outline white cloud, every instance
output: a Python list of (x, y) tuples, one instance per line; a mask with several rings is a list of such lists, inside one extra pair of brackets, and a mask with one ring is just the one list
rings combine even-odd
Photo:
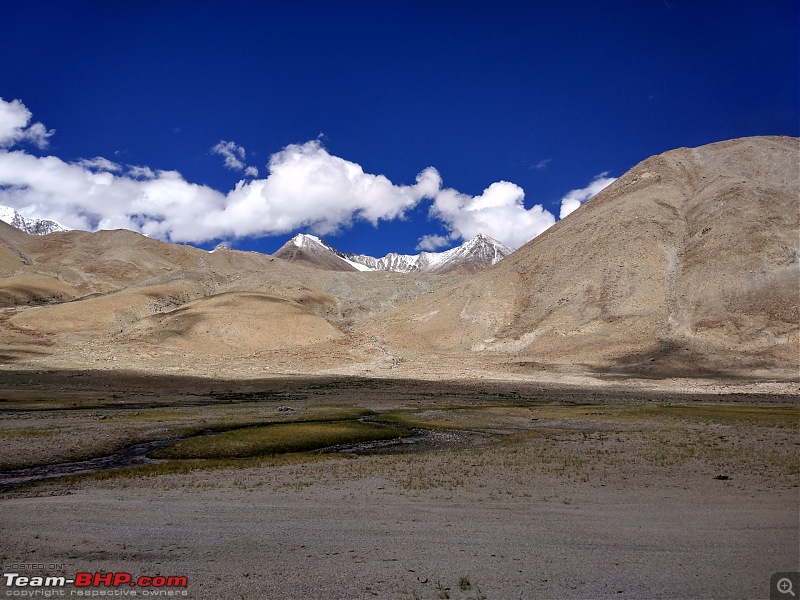
[(156, 177), (156, 173), (150, 168), (145, 166), (129, 166), (128, 169), (127, 175), (132, 178), (137, 179), (152, 179)]
[(239, 146), (233, 142), (228, 142), (222, 140), (210, 149), (212, 153), (220, 155), (225, 159), (224, 164), (227, 168), (235, 170), (243, 170), (245, 166), (244, 161), (246, 154), (245, 148)]
[(547, 167), (552, 160), (551, 158), (547, 158), (542, 160), (535, 164), (532, 168), (537, 170), (541, 170), (547, 168)]
[(123, 228), (141, 232), (158, 238), (179, 241), (199, 241), (205, 238), (195, 232), (196, 226), (192, 224), (225, 203), (225, 195), (206, 187), (188, 183), (177, 172), (161, 171), (146, 179), (138, 179), (129, 175), (118, 175), (108, 171), (94, 172), (78, 164), (69, 164), (54, 156), (36, 157), (21, 151), (0, 152), (0, 203), (17, 209), (23, 216), (54, 219), (71, 228), (87, 230)]
[[(11, 206), (27, 217), (52, 218), (71, 228), (87, 230), (125, 228), (176, 242), (202, 242), (214, 239), (283, 234), (303, 228), (319, 234), (331, 233), (361, 218), (375, 224), (382, 220), (400, 218), (423, 198), (431, 198), (440, 190), (441, 178), (434, 168), (424, 170), (413, 185), (394, 185), (386, 176), (368, 174), (357, 164), (329, 154), (317, 140), (305, 144), (288, 146), (271, 157), (267, 178), (240, 182), (227, 194), (208, 187), (187, 182), (177, 171), (155, 171), (145, 166), (123, 166), (100, 157), (68, 163), (55, 156), (35, 157), (21, 150), (0, 149), (0, 204)], [(0, 139), (9, 146), (25, 138), (25, 128), (31, 114), (20, 102), (10, 103), (0, 100), (0, 113), (7, 116)], [(235, 158), (245, 158), (244, 149), (226, 142), (222, 149)]]
[(102, 157), (96, 157), (92, 159), (81, 159), (73, 163), (89, 171), (98, 171), (117, 172), (122, 170), (122, 166)]
[(450, 240), (462, 239), (467, 240), (481, 233), (488, 235), (510, 246), (518, 248), (554, 224), (555, 220), (554, 216), (540, 205), (536, 205), (529, 209), (524, 208), (524, 190), (517, 185), (506, 181), (492, 183), (480, 196), (471, 197), (451, 189), (443, 189), (437, 194), (430, 211), (431, 215), (443, 221), (450, 232)]
[(253, 177), (258, 177), (258, 169), (253, 166), (247, 166), (245, 162), (246, 156), (246, 152), (244, 148), (232, 142), (222, 140), (217, 144), (211, 148), (211, 152), (219, 155), (224, 158), (224, 165), (231, 170), (243, 171), (245, 175)]
[(290, 145), (272, 156), (269, 163), (269, 176), (265, 179), (241, 182), (228, 194), (225, 208), (211, 217), (230, 235), (238, 237), (262, 234), (276, 234), (304, 228), (321, 235), (329, 234), (349, 225), (356, 219), (364, 219), (376, 225), (381, 220), (389, 220), (401, 217), (424, 197), (432, 197), (440, 188), (441, 179), (436, 169), (428, 168), (418, 175), (416, 183), (410, 186), (396, 186), (385, 176), (365, 173), (360, 165), (329, 154), (318, 141), (310, 141), (303, 144)]
[(616, 178), (607, 176), (609, 172), (603, 172), (595, 177), (586, 188), (572, 190), (562, 198), (559, 218), (562, 219), (576, 210), (581, 205), (604, 189), (616, 180)]
[(447, 237), (439, 235), (431, 234), (429, 235), (425, 235), (421, 237), (415, 249), (419, 251), (434, 251), (449, 244), (451, 240)]
[[(18, 142), (39, 140), (43, 145), (51, 134), (43, 125), (29, 126), (32, 114), (20, 101), (6, 102), (0, 99), (0, 204), (13, 207), (26, 217), (54, 219), (70, 228), (88, 230), (126, 228), (166, 241), (199, 243), (212, 240), (287, 234), (300, 230), (325, 235), (349, 226), (355, 221), (364, 220), (376, 225), (381, 221), (402, 218), (423, 200), (433, 200), (429, 214), (443, 223), (449, 235), (427, 235), (420, 237), (418, 249), (434, 250), (455, 241), (483, 233), (518, 248), (555, 223), (555, 217), (540, 205), (525, 209), (523, 188), (504, 180), (490, 185), (481, 195), (473, 197), (442, 186), (441, 176), (433, 166), (421, 171), (412, 185), (395, 185), (385, 175), (365, 173), (360, 165), (330, 154), (319, 140), (290, 145), (271, 156), (266, 178), (242, 180), (227, 193), (186, 181), (178, 171), (156, 171), (146, 166), (124, 166), (99, 156), (70, 163), (54, 156), (38, 157), (11, 147)], [(246, 151), (235, 143), (222, 141), (211, 150), (224, 157), (227, 165), (255, 178), (258, 170), (245, 164)], [(562, 217), (614, 180), (601, 173), (587, 188), (570, 192), (562, 201)]]
[(32, 114), (19, 99), (7, 102), (0, 98), (0, 148), (6, 148), (22, 142), (32, 143), (40, 148), (45, 148), (48, 144), (48, 138), (54, 134), (54, 130), (48, 131), (42, 123), (34, 123), (29, 125)]

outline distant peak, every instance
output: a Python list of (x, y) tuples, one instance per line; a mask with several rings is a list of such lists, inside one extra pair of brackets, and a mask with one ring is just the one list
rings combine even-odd
[(301, 248), (309, 245), (310, 244), (316, 244), (324, 246), (328, 246), (321, 239), (316, 236), (308, 234), (301, 233), (294, 236), (291, 241), (296, 246)]
[(313, 263), (332, 270), (343, 270), (341, 261), (349, 267), (361, 271), (388, 271), (406, 273), (414, 272), (431, 273), (444, 273), (456, 270), (472, 272), (493, 265), (515, 250), (485, 234), (479, 234), (461, 245), (443, 252), (422, 252), (416, 255), (409, 255), (390, 252), (381, 258), (357, 254), (345, 253), (335, 248), (317, 236), (298, 233), (276, 252), (277, 257)]
[(488, 235), (480, 233), (469, 240), (465, 242), (462, 246), (470, 246), (479, 244), (484, 245), (488, 245), (504, 249), (510, 252), (515, 249)]
[(23, 216), (13, 208), (8, 206), (0, 205), (0, 219), (14, 227), (33, 235), (44, 235), (55, 232), (61, 232), (68, 231), (70, 229), (53, 220), (45, 219), (27, 218)]
[(223, 241), (216, 245), (214, 249), (208, 252), (213, 253), (222, 250), (230, 250), (231, 248), (229, 243)]

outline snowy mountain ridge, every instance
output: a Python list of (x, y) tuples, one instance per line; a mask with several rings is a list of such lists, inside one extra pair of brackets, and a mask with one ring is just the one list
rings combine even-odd
[[(429, 273), (444, 273), (458, 270), (463, 271), (477, 271), (497, 263), (505, 257), (512, 253), (514, 249), (484, 234), (480, 234), (461, 245), (443, 252), (422, 252), (416, 255), (401, 254), (392, 252), (380, 258), (364, 255), (345, 253), (338, 250), (317, 236), (306, 234), (297, 234), (273, 255), (292, 261), (303, 262), (324, 268), (333, 268), (340, 266), (338, 270), (385, 271), (404, 273), (416, 272)], [(338, 258), (341, 264), (331, 262), (334, 257)]]
[[(514, 249), (482, 233), (455, 248), (441, 252), (424, 252), (414, 255), (391, 252), (380, 258), (360, 254), (344, 253), (315, 235), (301, 233), (296, 235), (272, 255), (293, 262), (301, 262), (321, 269), (339, 271), (385, 271), (403, 273), (445, 273), (455, 271), (475, 272), (495, 264), (512, 253)], [(11, 207), (0, 205), (0, 220), (29, 234), (39, 235), (70, 230), (54, 220), (27, 218)], [(224, 243), (217, 246), (212, 252), (228, 247)]]
[(55, 232), (70, 231), (68, 228), (55, 221), (47, 219), (41, 219), (27, 218), (23, 216), (13, 208), (8, 206), (0, 205), (0, 219), (10, 225), (27, 233), (37, 235), (44, 235)]

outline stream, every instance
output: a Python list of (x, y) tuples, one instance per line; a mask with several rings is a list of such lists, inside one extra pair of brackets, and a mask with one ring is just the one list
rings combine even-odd
[[(109, 455), (81, 461), (59, 463), (22, 468), (0, 472), (0, 492), (22, 485), (75, 474), (98, 472), (111, 469), (163, 462), (165, 461), (149, 458), (150, 453), (177, 443), (187, 437), (173, 437), (166, 439), (134, 444), (125, 447)], [(408, 437), (334, 445), (313, 450), (312, 453), (335, 453), (357, 455), (363, 455), (413, 452), (425, 450), (452, 449), (486, 444), (493, 436), (478, 431), (466, 431), (414, 429), (412, 435)], [(384, 427), (407, 431), (408, 429), (373, 421), (367, 417), (360, 420)], [(199, 435), (217, 435), (223, 431), (206, 431)]]
[(125, 447), (110, 455), (90, 459), (82, 461), (59, 463), (24, 468), (0, 472), (0, 492), (24, 484), (75, 474), (96, 472), (116, 468), (161, 462), (146, 456), (151, 452), (171, 445), (178, 442), (182, 438), (169, 438), (171, 439), (159, 440), (135, 444)]

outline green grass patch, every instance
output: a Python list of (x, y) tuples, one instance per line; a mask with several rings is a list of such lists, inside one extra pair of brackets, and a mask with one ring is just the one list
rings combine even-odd
[(344, 404), (326, 404), (322, 405), (318, 405), (301, 412), (298, 418), (292, 419), (292, 421), (323, 421), (357, 419), (375, 414), (373, 411), (355, 406)]
[(167, 461), (142, 465), (110, 469), (96, 472), (75, 474), (52, 480), (45, 480), (38, 484), (43, 484), (53, 481), (66, 483), (67, 485), (78, 484), (85, 481), (101, 481), (121, 479), (132, 479), (154, 477), (165, 475), (181, 475), (199, 471), (264, 467), (276, 467), (335, 459), (336, 455), (326, 455), (303, 453), (288, 454), (241, 458), (194, 459)]
[(288, 423), (244, 428), (226, 432), (216, 435), (198, 436), (183, 440), (170, 447), (154, 452), (151, 456), (162, 459), (205, 459), (240, 458), (308, 451), (336, 445), (398, 438), (410, 435), (410, 433), (357, 421), (342, 421), (340, 422), (310, 422)]
[(484, 429), (511, 429), (528, 428), (532, 418), (539, 417), (539, 406), (529, 404), (521, 405), (515, 403), (510, 405), (489, 405), (467, 406), (459, 405), (436, 407), (425, 407), (392, 411), (375, 416), (375, 421), (403, 427), (421, 429), (479, 430)]

